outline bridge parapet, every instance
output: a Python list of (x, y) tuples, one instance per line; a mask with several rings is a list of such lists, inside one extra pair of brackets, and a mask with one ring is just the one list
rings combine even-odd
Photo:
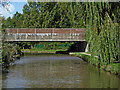
[(78, 28), (33, 28), (35, 29), (31, 28), (7, 28), (6, 40), (9, 41), (85, 41), (85, 35), (86, 29), (84, 28), (80, 28), (82, 29)]

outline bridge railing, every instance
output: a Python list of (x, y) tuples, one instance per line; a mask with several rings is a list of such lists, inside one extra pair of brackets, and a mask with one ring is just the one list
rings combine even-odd
[(86, 29), (82, 28), (83, 29), (77, 28), (33, 28), (35, 29), (29, 28), (7, 28), (6, 40), (9, 41), (85, 41), (85, 33)]

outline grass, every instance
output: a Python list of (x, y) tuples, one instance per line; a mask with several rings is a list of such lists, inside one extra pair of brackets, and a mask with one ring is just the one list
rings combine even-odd
[[(110, 63), (112, 64), (107, 64), (109, 65), (105, 66), (104, 65), (99, 68), (103, 69), (104, 69), (104, 70), (109, 72), (113, 74), (120, 75), (120, 63)], [(89, 53), (84, 54), (79, 52), (75, 52), (75, 55), (82, 58), (86, 61), (96, 66), (99, 66), (97, 65), (98, 63), (98, 58), (96, 57), (95, 56), (93, 61), (92, 59), (94, 58), (92, 56), (88, 55), (85, 54), (91, 54)]]
[(22, 50), (25, 54), (26, 52), (29, 53), (29, 52), (32, 53), (30, 52), (41, 53), (55, 53), (57, 51), (66, 51), (68, 49), (61, 49), (53, 50), (55, 49), (48, 50), (36, 48), (32, 48), (34, 49), (22, 49)]
[(79, 52), (75, 52), (75, 55), (79, 57), (84, 58), (82, 59), (86, 61), (89, 62), (91, 56), (89, 55), (84, 54)]

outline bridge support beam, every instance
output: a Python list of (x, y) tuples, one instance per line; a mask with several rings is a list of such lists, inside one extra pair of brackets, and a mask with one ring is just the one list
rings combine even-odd
[(85, 50), (85, 52), (88, 52), (88, 43)]

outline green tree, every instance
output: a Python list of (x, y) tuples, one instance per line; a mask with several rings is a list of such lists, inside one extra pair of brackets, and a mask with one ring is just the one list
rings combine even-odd
[[(120, 8), (120, 3), (113, 3), (103, 2), (98, 3), (92, 2), (93, 3), (88, 2), (90, 3), (86, 3), (86, 34), (87, 41), (89, 45), (89, 50), (91, 53), (93, 57), (92, 59), (91, 57), (91, 61), (102, 65), (107, 65), (114, 62), (115, 61), (119, 60), (118, 57), (119, 56), (118, 54), (119, 46), (118, 48), (119, 42), (118, 35), (119, 27), (120, 23), (119, 25), (120, 16), (119, 18)], [(94, 57), (96, 55), (98, 55), (100, 59), (97, 62)], [(112, 6), (117, 5), (114, 7)]]
[(21, 28), (23, 23), (23, 15), (17, 12), (16, 12), (13, 17), (14, 18), (10, 18), (10, 17), (6, 19), (8, 20), (4, 20), (6, 21), (3, 23), (5, 23), (5, 27), (8, 28)]

